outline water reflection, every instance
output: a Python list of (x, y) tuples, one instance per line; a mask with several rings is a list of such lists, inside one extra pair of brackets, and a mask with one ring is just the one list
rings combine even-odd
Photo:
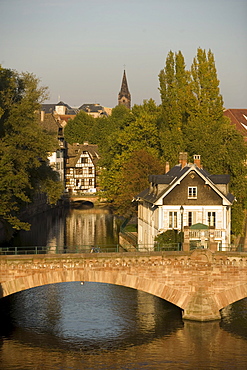
[(118, 241), (118, 220), (110, 213), (108, 209), (100, 208), (96, 208), (85, 210), (64, 208), (66, 209), (56, 209), (37, 215), (31, 219), (31, 231), (19, 231), (12, 239), (10, 243), (5, 243), (5, 246), (17, 247), (36, 246), (45, 246), (49, 247), (50, 252), (55, 252), (57, 248), (61, 251), (68, 249), (75, 250), (79, 246), (84, 246), (86, 250), (90, 251), (92, 245), (99, 245), (102, 247), (117, 245)]
[[(230, 309), (230, 316), (225, 313), (230, 330), (225, 330), (218, 321), (203, 323), (182, 321), (180, 310), (169, 303), (146, 293), (127, 288), (107, 284), (93, 283), (86, 283), (82, 286), (78, 283), (62, 283), (32, 289), (15, 294), (1, 300), (0, 304), (2, 321), (4, 317), (9, 323), (8, 330), (3, 331), (1, 325), (0, 369), (65, 369), (89, 369), (93, 370), (108, 369), (206, 369), (245, 369), (247, 364), (246, 336), (241, 334), (241, 329), (230, 326), (233, 319), (232, 314), (238, 314), (238, 309), (233, 305)], [(247, 300), (240, 303), (245, 310), (247, 306)], [(247, 323), (245, 315), (242, 322)]]
[(233, 334), (243, 337), (247, 340), (247, 298), (246, 298), (232, 304), (228, 306), (224, 309), (223, 309), (221, 313), (222, 315), (222, 320), (220, 324), (223, 329), (228, 331)]
[(131, 289), (100, 283), (91, 283), (87, 282), (82, 286), (77, 282), (56, 284), (40, 287), (25, 291), (3, 299), (2, 315), (8, 313), (8, 321), (12, 328), (19, 328), (13, 332), (15, 338), (22, 342), (29, 339), (28, 332), (32, 330), (32, 340), (28, 345), (34, 345), (40, 342), (40, 335), (46, 338), (41, 345), (51, 347), (51, 340), (55, 339), (56, 348), (58, 341), (60, 347), (70, 348), (74, 350), (82, 350), (122, 348), (150, 341), (157, 337), (168, 336), (174, 331), (183, 326), (180, 310), (168, 302), (148, 294)]

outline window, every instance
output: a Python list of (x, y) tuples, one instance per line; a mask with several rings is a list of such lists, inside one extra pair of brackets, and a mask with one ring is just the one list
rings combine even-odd
[(92, 174), (93, 172), (93, 168), (91, 167), (88, 168), (89, 174)]
[(88, 158), (84, 157), (81, 158), (81, 163), (88, 163)]
[(197, 187), (188, 187), (188, 198), (191, 199), (196, 199), (197, 197)]
[(193, 224), (193, 212), (188, 212), (188, 226), (192, 226)]
[(92, 186), (92, 179), (89, 179), (89, 186)]
[(83, 173), (83, 168), (76, 168), (75, 171), (75, 175), (82, 175)]
[(169, 228), (175, 228), (175, 230), (178, 226), (177, 225), (177, 212), (169, 212)]
[(212, 227), (215, 227), (216, 225), (216, 212), (208, 212), (208, 225)]

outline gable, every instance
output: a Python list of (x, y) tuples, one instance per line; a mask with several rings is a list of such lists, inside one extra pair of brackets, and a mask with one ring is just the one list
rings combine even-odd
[(95, 167), (99, 159), (98, 149), (98, 145), (88, 144), (79, 144), (76, 143), (72, 144), (68, 144), (67, 162), (66, 167), (75, 167), (79, 165), (79, 164), (83, 164), (82, 159), (83, 158), (87, 158), (88, 162), (86, 163), (92, 163)]
[[(190, 171), (168, 194), (163, 197), (162, 202), (165, 205), (199, 205), (197, 204), (204, 205), (222, 205), (223, 201), (222, 196), (218, 193), (208, 184), (206, 182), (196, 171)], [(188, 196), (188, 188), (196, 188), (196, 197), (192, 199)]]

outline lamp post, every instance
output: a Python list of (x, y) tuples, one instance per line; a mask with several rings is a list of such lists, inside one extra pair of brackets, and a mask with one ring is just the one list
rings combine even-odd
[(183, 235), (183, 220), (184, 208), (181, 204), (180, 210), (181, 220), (181, 235), (180, 233), (181, 237), (180, 239), (181, 243), (181, 249), (183, 249), (183, 240), (184, 242), (183, 238), (184, 240)]

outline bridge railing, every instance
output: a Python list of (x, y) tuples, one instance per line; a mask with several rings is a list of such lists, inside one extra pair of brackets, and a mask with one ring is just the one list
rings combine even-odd
[(51, 246), (28, 246), (8, 247), (4, 247), (0, 248), (0, 255), (13, 255), (44, 254), (67, 254), (72, 253), (70, 254), (77, 253), (98, 253), (102, 252), (107, 253), (121, 252), (121, 245), (84, 245), (82, 246)]
[[(93, 245), (71, 246), (29, 246), (7, 247), (0, 247), (0, 255), (20, 255), (43, 254), (62, 254), (85, 253), (112, 253), (125, 252), (129, 250), (128, 248), (123, 245), (116, 244), (112, 245), (106, 245), (97, 244)], [(141, 244), (135, 245), (134, 250), (139, 252), (162, 251), (177, 251), (181, 250), (181, 246), (178, 242), (174, 244), (160, 245), (156, 244), (154, 248), (153, 244), (148, 245)]]
[[(93, 245), (71, 246), (29, 246), (7, 247), (0, 247), (0, 255), (20, 255), (43, 254), (56, 254), (91, 253), (111, 253), (126, 252), (130, 250), (123, 245), (116, 244), (112, 245), (104, 245)], [(172, 243), (170, 244), (161, 244), (163, 245), (155, 244), (155, 246), (152, 244), (149, 245), (145, 244), (137, 244), (131, 251), (143, 252), (162, 251), (183, 251), (181, 243)], [(230, 252), (247, 252), (247, 245), (240, 245), (238, 246), (230, 245), (219, 250), (221, 251)], [(198, 247), (199, 250), (203, 247)]]

